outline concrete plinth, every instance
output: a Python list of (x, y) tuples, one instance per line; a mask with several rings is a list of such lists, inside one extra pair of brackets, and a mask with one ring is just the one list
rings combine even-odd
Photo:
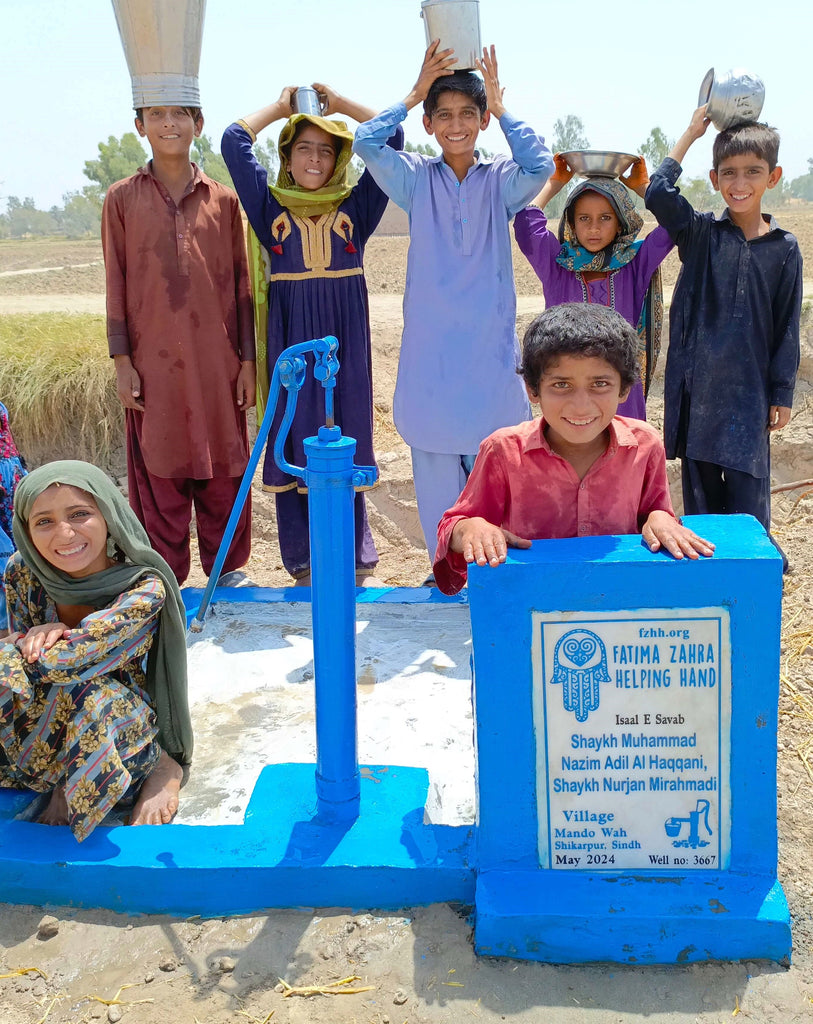
[(357, 821), (339, 826), (325, 824), (316, 818), (315, 764), (285, 764), (266, 767), (257, 782), (243, 826), (100, 827), (80, 846), (68, 830), (9, 820), (31, 797), (0, 791), (0, 902), (110, 908), (121, 912), (213, 916), (250, 912), (276, 907), (333, 906), (393, 908), (444, 901), (473, 902), (474, 874), (470, 853), (472, 828), (423, 824), (428, 774), (422, 769), (369, 765), (361, 768), (361, 810)]
[(512, 551), (503, 567), (469, 569), (469, 596), (474, 646), (478, 805), (475, 947), (480, 953), (564, 963), (598, 961), (653, 963), (762, 958), (787, 963), (792, 949), (788, 907), (777, 879), (776, 744), (782, 575), (780, 556), (757, 521), (747, 516), (686, 518), (688, 527), (717, 544), (713, 558), (678, 561), (649, 551), (637, 537), (596, 537), (535, 543), (529, 551)]

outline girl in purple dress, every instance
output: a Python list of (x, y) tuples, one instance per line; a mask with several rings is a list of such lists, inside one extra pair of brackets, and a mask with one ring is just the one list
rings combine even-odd
[(590, 177), (571, 190), (561, 219), (558, 237), (549, 229), (543, 209), (575, 174), (561, 154), (554, 155), (556, 170), (532, 204), (515, 217), (515, 239), (542, 283), (547, 307), (569, 302), (597, 303), (614, 309), (638, 330), (640, 378), (618, 410), (618, 414), (640, 419), (646, 419), (645, 399), (659, 353), (663, 314), (660, 265), (674, 245), (666, 231), (658, 226), (643, 240), (636, 238), (644, 222), (632, 203), (628, 188), (643, 197), (649, 182), (644, 158), (637, 158), (628, 176), (620, 181), (610, 177)]
[[(347, 181), (353, 136), (344, 122), (305, 114), (290, 115), (293, 87), (285, 87), (278, 100), (230, 126), (223, 135), (221, 150), (258, 243), (260, 281), (255, 280), (255, 305), (268, 330), (258, 327), (258, 409), (262, 408), (277, 356), (288, 346), (330, 334), (338, 337), (340, 369), (334, 396), (336, 421), (344, 434), (357, 439), (356, 464), (374, 464), (371, 350), (367, 289), (363, 269), (364, 246), (382, 218), (388, 199), (365, 170), (355, 187)], [(307, 492), (303, 482), (280, 471), (268, 445), (263, 472), (264, 486), (275, 493), (279, 543), (284, 566), (298, 582), (310, 583)], [(310, 373), (299, 393), (296, 413), (285, 454), (294, 465), (304, 465), (303, 439), (313, 435), (324, 422), (324, 390)], [(355, 524), (357, 582), (369, 581), (379, 560), (367, 519), (363, 494), (356, 493)], [(287, 118), (278, 142), (280, 166), (276, 184), (269, 184), (267, 172), (251, 151), (259, 131), (282, 118)], [(344, 114), (362, 123), (374, 116), (374, 111), (341, 96), (325, 84), (313, 83), (329, 113)], [(270, 435), (275, 438), (282, 416), (278, 410)], [(396, 149), (404, 143), (402, 131), (392, 140)], [(266, 354), (261, 347), (267, 337)]]

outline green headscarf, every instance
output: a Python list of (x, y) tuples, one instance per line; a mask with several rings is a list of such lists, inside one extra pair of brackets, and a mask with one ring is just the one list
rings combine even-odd
[[(344, 122), (303, 113), (293, 115), (286, 123), (279, 137), (278, 148), (280, 163), (276, 185), (270, 185), (269, 189), (281, 205), (302, 218), (326, 214), (339, 205), (353, 190), (347, 179), (347, 169), (352, 157), (353, 134)], [(298, 125), (304, 121), (320, 129), (339, 143), (333, 174), (325, 185), (315, 190), (306, 189), (296, 184), (285, 165), (289, 157), (289, 150)]]
[[(148, 654), (146, 670), (146, 689), (155, 707), (159, 729), (158, 742), (178, 763), (189, 763), (194, 746), (187, 697), (186, 616), (178, 584), (168, 564), (152, 549), (145, 530), (113, 482), (97, 467), (81, 461), (56, 461), (36, 469), (21, 481), (15, 492), (12, 527), (16, 545), (24, 563), (34, 572), (50, 598), (58, 604), (88, 605), (100, 610), (108, 606), (147, 572), (155, 573), (163, 582), (167, 597), (160, 614), (157, 633)], [(79, 488), (92, 496), (105, 519), (109, 538), (123, 554), (126, 560), (100, 572), (81, 578), (74, 578), (58, 569), (40, 555), (29, 536), (28, 520), (34, 501), (48, 487), (57, 483)]]

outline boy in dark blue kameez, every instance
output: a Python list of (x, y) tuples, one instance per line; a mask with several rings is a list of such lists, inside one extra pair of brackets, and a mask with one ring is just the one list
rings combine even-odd
[(727, 204), (721, 216), (696, 212), (675, 186), (689, 146), (704, 134), (709, 123), (705, 106), (696, 109), (690, 124), (651, 179), (645, 203), (676, 243), (683, 265), (670, 310), (670, 341), (665, 374), (664, 435), (667, 458), (681, 457), (684, 507), (687, 514), (750, 513), (770, 531), (770, 434), (789, 422), (799, 358), (799, 325), (802, 294), (802, 259), (796, 237), (778, 227), (773, 217), (761, 212), (762, 195), (779, 182), (782, 171), (777, 162), (779, 134), (767, 125), (749, 122), (722, 131), (714, 141), (712, 182)]

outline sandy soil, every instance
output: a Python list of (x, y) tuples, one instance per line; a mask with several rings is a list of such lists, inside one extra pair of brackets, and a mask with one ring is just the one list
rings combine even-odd
[[(0, 999), (2, 1024), (34, 1024), (123, 1019), (134, 1024), (246, 1021), (262, 1024), (309, 1021), (349, 1024), (429, 1024), (475, 1020), (544, 1024), (721, 1022), (735, 1016), (764, 1024), (813, 1021), (813, 737), (813, 633), (810, 612), (813, 590), (809, 537), (813, 523), (813, 488), (799, 487), (774, 495), (774, 528), (794, 567), (785, 584), (778, 768), (780, 854), (779, 871), (793, 915), (794, 961), (789, 970), (763, 963), (639, 969), (613, 966), (557, 967), (475, 958), (467, 909), (436, 905), (392, 915), (351, 914), (345, 910), (283, 911), (219, 920), (123, 917), (106, 911), (4, 906), (0, 918)], [(412, 491), (408, 452), (391, 424), (391, 405), (399, 345), (406, 238), (373, 238), (367, 256), (373, 326), (377, 449), (383, 482), (370, 494), (370, 517), (381, 557), (379, 573), (390, 584), (417, 585), (428, 571)], [(87, 312), (104, 310), (99, 243), (0, 242), (0, 313), (64, 309)], [(813, 330), (807, 329), (793, 421), (773, 447), (776, 485), (813, 478)], [(273, 500), (254, 486), (254, 548), (247, 572), (261, 585), (277, 586), (288, 582), (276, 548)], [(353, 995), (285, 998), (276, 987), (280, 978), (292, 985), (325, 985), (353, 975), (372, 990)], [(520, 329), (542, 306), (536, 279), (517, 259)], [(799, 236), (805, 255), (813, 258), (813, 208), (790, 208), (779, 219)], [(37, 925), (46, 912), (58, 918), (58, 935), (39, 939)], [(662, 413), (657, 381), (650, 416), (658, 424)], [(666, 271), (667, 287), (675, 282), (675, 261)], [(59, 267), (36, 275), (6, 272)], [(204, 579), (198, 568), (189, 583), (201, 584)], [(42, 973), (13, 974), (21, 968), (38, 968)]]

